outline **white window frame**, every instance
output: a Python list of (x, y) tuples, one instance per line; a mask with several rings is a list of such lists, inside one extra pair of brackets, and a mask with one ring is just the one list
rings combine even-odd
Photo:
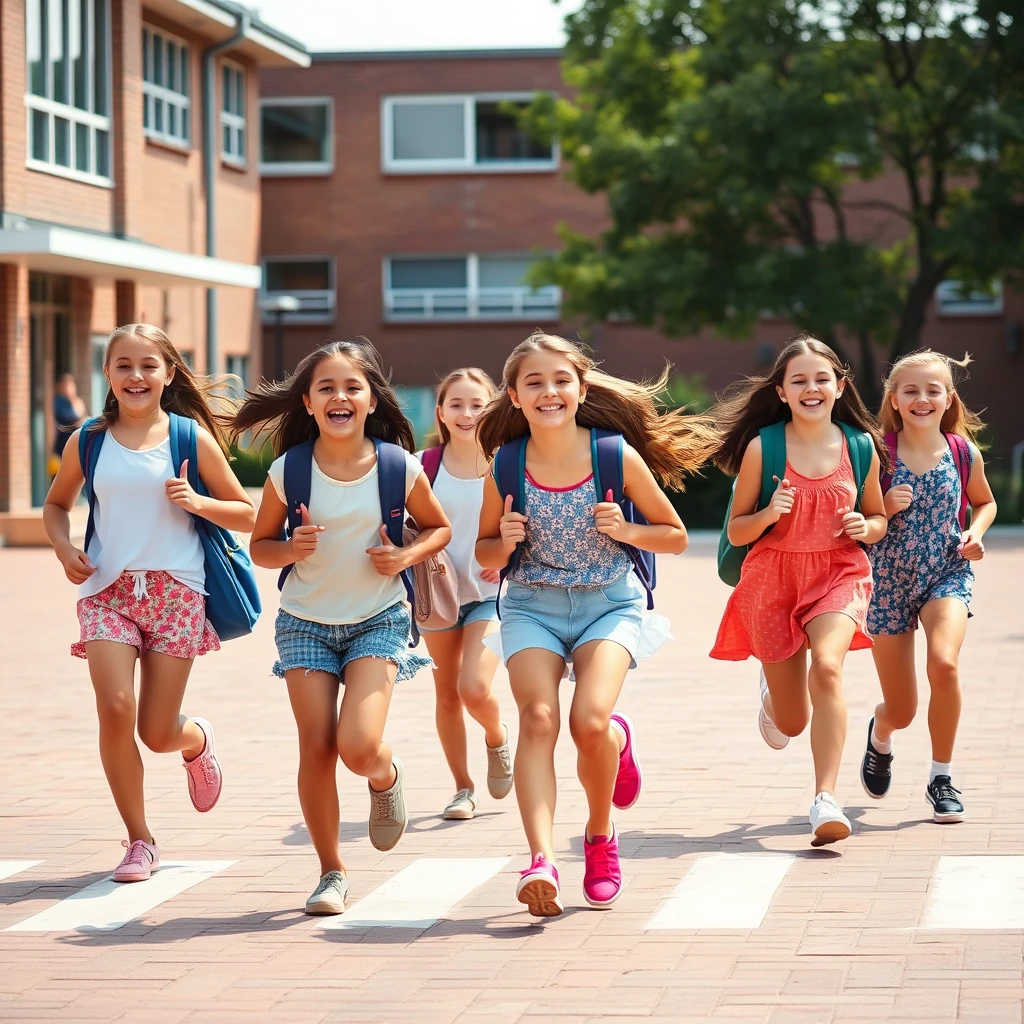
[[(294, 296), (301, 303), (298, 311), (281, 314), (281, 322), (290, 325), (334, 323), (336, 318), (337, 293), (336, 261), (334, 256), (323, 254), (289, 254), (265, 256), (261, 264), (264, 283), (259, 292), (261, 298), (269, 298), (282, 295)], [(311, 263), (327, 262), (329, 286), (326, 290), (268, 290), (266, 286), (266, 271), (268, 263)], [(278, 313), (262, 311), (262, 322), (266, 325), (277, 324)]]
[[(222, 161), (237, 167), (245, 167), (247, 163), (246, 154), (249, 141), (249, 134), (247, 130), (247, 116), (245, 112), (247, 108), (247, 69), (242, 65), (230, 60), (222, 60), (220, 116), (220, 144)], [(243, 112), (241, 115), (225, 109), (226, 97), (223, 93), (223, 67), (241, 75), (241, 91)], [(224, 128), (228, 128), (232, 142), (241, 151), (239, 152), (224, 150)], [(240, 131), (245, 141), (241, 148), (237, 146)]]
[[(150, 51), (148, 59), (150, 69), (154, 67), (152, 55), (152, 42), (155, 36), (186, 51), (188, 65), (187, 73), (184, 77), (185, 92), (180, 92), (163, 85), (146, 81), (143, 76), (143, 103), (149, 114), (150, 127), (146, 127), (144, 114), (144, 134), (146, 138), (184, 150), (191, 149), (193, 119), (191, 109), (191, 88), (192, 58), (191, 47), (187, 41), (161, 29), (144, 22), (143, 27), (143, 68), (147, 60), (145, 51), (148, 43)], [(166, 116), (166, 108), (173, 106), (179, 110), (179, 116), (188, 117), (188, 135), (175, 135), (165, 130), (158, 130), (153, 127), (154, 119), (153, 112), (156, 99), (163, 101), (165, 108), (165, 125), (169, 120)], [(164, 71), (166, 78), (166, 64)]]
[(958, 293), (962, 283), (955, 279), (945, 279), (936, 287), (934, 301), (936, 314), (941, 317), (994, 317), (1003, 315), (1003, 290), (1001, 282), (994, 282), (992, 295), (982, 292), (968, 292), (965, 296)]
[[(57, 0), (27, 0), (25, 7), (26, 24), (25, 57), (26, 155), (25, 166), (29, 169), (105, 188), (114, 187), (113, 169), (114, 153), (113, 120), (111, 114), (99, 114), (94, 111), (96, 96), (96, 76), (89, 73), (96, 63), (95, 14), (96, 4), (102, 4), (105, 23), (101, 73), (104, 80), (108, 111), (112, 109), (111, 28), (110, 0), (83, 0), (87, 8), (88, 28), (86, 42), (87, 52), (81, 57), (85, 62), (89, 110), (83, 110), (73, 104), (74, 78), (73, 65), (69, 59), (69, 95), (73, 98), (70, 103), (54, 100), (54, 63), (50, 55), (50, 39), (46, 40), (45, 76), (47, 96), (43, 97), (31, 92), (31, 62), (28, 50), (31, 18), (30, 4), (39, 10), (40, 45), (42, 46), (42, 7), (48, 7), (48, 34), (52, 40), (54, 29), (51, 17), (60, 11), (61, 5)], [(47, 120), (47, 151), (50, 158), (43, 160), (33, 157), (33, 112), (45, 113)], [(58, 118), (70, 122), (68, 148), (69, 167), (56, 163), (56, 122)], [(84, 171), (77, 167), (77, 126), (85, 127), (90, 136), (90, 170)], [(108, 174), (97, 173), (97, 132), (106, 132)], [(78, 3), (69, 5), (69, 40), (80, 26)]]
[[(561, 289), (551, 284), (534, 290), (525, 285), (481, 289), (479, 282), (480, 258), (501, 257), (521, 257), (531, 254), (504, 252), (483, 253), (417, 253), (395, 254), (383, 258), (382, 272), (384, 321), (391, 323), (459, 322), (558, 322), (561, 318)], [(391, 287), (391, 260), (413, 259), (424, 260), (433, 259), (465, 259), (467, 265), (466, 288), (447, 288), (397, 289)], [(502, 300), (501, 305), (512, 305), (512, 312), (487, 312), (487, 299)], [(423, 310), (404, 313), (397, 309), (403, 299), (423, 306)], [(454, 312), (452, 307), (465, 306), (465, 313)]]
[[(260, 120), (260, 175), (265, 176), (313, 176), (334, 173), (334, 113), (333, 98), (326, 96), (296, 96), (294, 97), (271, 97), (261, 98), (259, 102)], [(265, 107), (282, 106), (323, 106), (327, 109), (325, 148), (328, 158), (323, 161), (266, 163), (262, 160), (262, 129), (263, 125), (262, 112)]]
[[(407, 95), (386, 96), (382, 100), (381, 122), (382, 126), (382, 168), (385, 173), (398, 174), (450, 173), (455, 172), (480, 174), (493, 173), (543, 173), (557, 170), (560, 162), (560, 152), (557, 140), (552, 141), (552, 156), (547, 160), (520, 160), (480, 163), (476, 162), (476, 120), (475, 107), (477, 102), (531, 102), (535, 97), (535, 92), (501, 92), (494, 93)], [(395, 105), (438, 104), (452, 104), (462, 102), (464, 109), (464, 157), (460, 159), (447, 158), (423, 160), (396, 159), (394, 155), (394, 132), (393, 113)]]

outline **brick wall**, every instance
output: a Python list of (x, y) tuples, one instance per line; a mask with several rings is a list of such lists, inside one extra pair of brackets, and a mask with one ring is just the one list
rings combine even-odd
[(0, 263), (0, 512), (18, 511), (31, 506), (31, 493), (29, 420), (29, 344), (28, 271), (15, 265)]

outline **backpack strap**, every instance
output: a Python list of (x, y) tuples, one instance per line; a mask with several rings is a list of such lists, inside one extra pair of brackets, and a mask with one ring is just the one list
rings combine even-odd
[(612, 490), (612, 501), (621, 504), (624, 498), (624, 479), (623, 464), (624, 442), (622, 435), (611, 431), (591, 428), (591, 445), (594, 482), (598, 502), (604, 502), (607, 491)]
[[(285, 537), (289, 537), (301, 524), (300, 504), (308, 507), (310, 501), (314, 439), (309, 439), (289, 449), (285, 455), (283, 474), (283, 484), (288, 516)], [(285, 581), (293, 566), (288, 564), (279, 572), (278, 589), (282, 589)]]
[(867, 477), (870, 469), (874, 452), (874, 445), (870, 435), (843, 421), (838, 424), (846, 439), (851, 465), (857, 486), (857, 491), (855, 508), (859, 511)]
[(181, 464), (188, 459), (187, 480), (195, 492), (205, 494), (198, 472), (198, 456), (197, 445), (198, 433), (196, 420), (169, 412), (169, 439), (173, 471), (176, 476), (180, 474)]
[(90, 428), (101, 422), (102, 417), (94, 417), (85, 422), (80, 429), (78, 443), (80, 465), (85, 479), (84, 487), (89, 507), (89, 511), (83, 549), (87, 551), (95, 531), (95, 513), (96, 501), (93, 484), (100, 451), (107, 430), (91, 430)]
[[(500, 447), (495, 455), (492, 466), (492, 474), (503, 502), (511, 495), (513, 512), (525, 513), (525, 491), (527, 434)], [(506, 578), (517, 567), (521, 554), (521, 547), (518, 543), (506, 565), (500, 570), (498, 607), (500, 617), (500, 589)]]
[[(381, 515), (390, 542), (396, 547), (402, 547), (405, 518), (407, 452), (401, 446), (374, 438), (377, 457), (378, 487)], [(411, 568), (401, 573), (407, 597), (411, 606), (416, 606)], [(412, 619), (413, 646), (419, 641), (414, 613)]]
[(896, 468), (898, 456), (898, 438), (897, 433), (889, 431), (885, 434), (883, 438), (889, 456), (890, 466), (889, 471), (881, 473), (880, 482), (883, 495), (891, 488), (893, 476)]
[(440, 445), (424, 450), (421, 454), (421, 461), (424, 468), (424, 471), (429, 483), (433, 487), (442, 463), (444, 449), (445, 445)]
[(950, 449), (959, 476), (961, 487), (961, 499), (958, 514), (958, 520), (961, 531), (966, 530), (967, 514), (970, 502), (967, 491), (973, 463), (973, 453), (967, 440), (959, 434), (953, 433), (946, 433), (945, 437)]
[(785, 421), (781, 421), (759, 429), (762, 451), (762, 469), (761, 490), (757, 510), (763, 509), (768, 506), (777, 487), (774, 477), (781, 481), (785, 477), (787, 461), (786, 454)]

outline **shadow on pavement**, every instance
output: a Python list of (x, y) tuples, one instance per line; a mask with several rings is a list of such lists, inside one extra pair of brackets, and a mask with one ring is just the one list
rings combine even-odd
[(13, 906), (31, 900), (40, 900), (55, 901), (62, 900), (87, 887), (110, 877), (111, 871), (93, 872), (58, 879), (42, 880), (28, 878), (14, 879), (0, 883), (0, 906)]
[(207, 935), (235, 935), (277, 932), (309, 920), (308, 916), (300, 911), (286, 911), (273, 913), (257, 912), (230, 917), (182, 917), (163, 922), (157, 925), (147, 925), (143, 922), (133, 921), (116, 930), (83, 929), (72, 933), (57, 936), (57, 941), (66, 945), (82, 948), (92, 948), (171, 943)]

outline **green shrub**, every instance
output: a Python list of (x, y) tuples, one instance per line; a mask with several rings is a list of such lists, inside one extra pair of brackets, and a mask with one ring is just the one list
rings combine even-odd
[(264, 445), (258, 448), (242, 449), (235, 446), (231, 447), (232, 460), (230, 465), (240, 483), (246, 488), (263, 488), (269, 467), (273, 460), (273, 452), (269, 445)]

